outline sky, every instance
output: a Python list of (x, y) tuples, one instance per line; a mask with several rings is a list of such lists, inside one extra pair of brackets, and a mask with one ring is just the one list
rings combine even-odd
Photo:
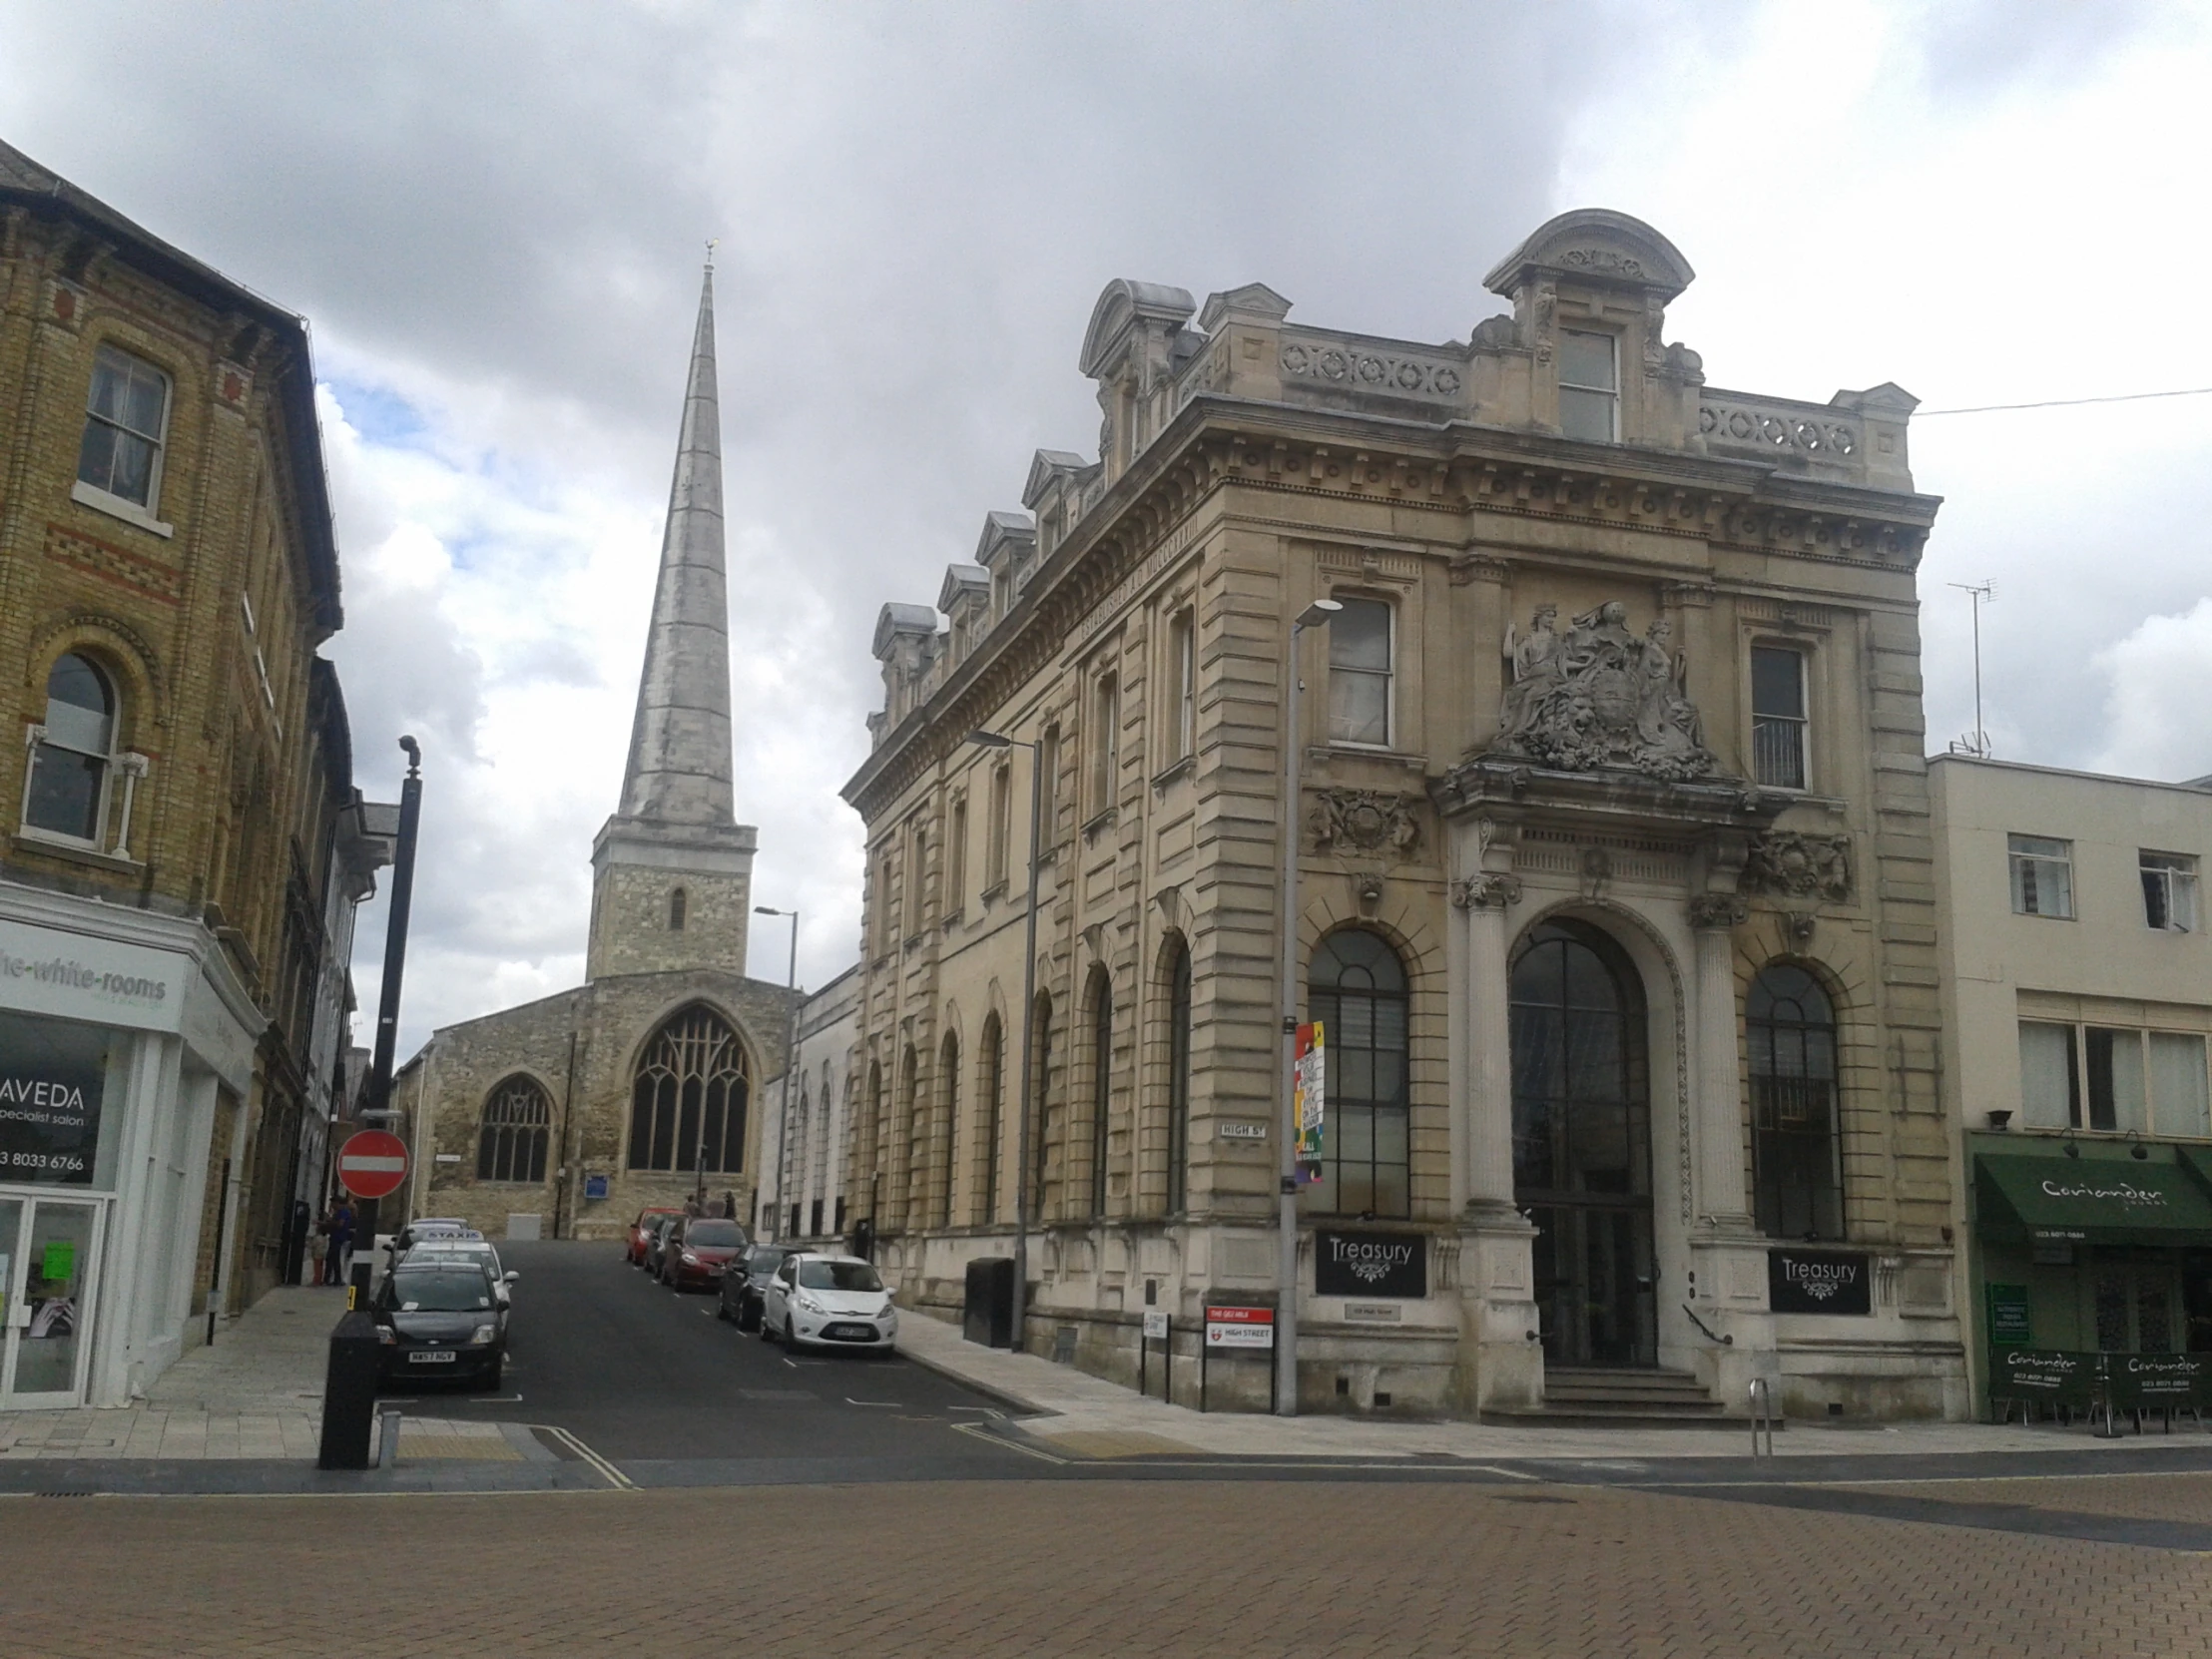
[[(881, 699), (868, 636), (883, 600), (932, 601), (947, 563), (970, 559), (987, 511), (1014, 507), (1034, 448), (1095, 451), (1098, 407), (1074, 363), (1090, 309), (1107, 280), (1133, 276), (1206, 292), (1260, 279), (1295, 300), (1297, 321), (1441, 342), (1501, 307), (1479, 276), (1548, 216), (1606, 206), (1655, 224), (1700, 273), (1668, 317), (1718, 386), (1811, 399), (1895, 380), (1932, 411), (2212, 385), (2212, 332), (2191, 316), (2212, 257), (2201, 89), (2212, 64), (2212, 11), (2079, 0), (1653, 0), (861, 4), (665, 0), (345, 6), (275, 0), (0, 0), (0, 137), (312, 324), (343, 571), (346, 628), (325, 647), (345, 681), (362, 788), (395, 799), (401, 731), (421, 739), (427, 783), (400, 1054), (443, 1025), (579, 982), (593, 835), (615, 804), (643, 644), (705, 243), (715, 238), (740, 819), (760, 826), (757, 900), (801, 913), (799, 979), (819, 985), (852, 961), (859, 933), (860, 826), (836, 793), (866, 753), (865, 716)], [(1975, 727), (1969, 602), (1952, 584), (1994, 583), (1982, 620), (1984, 723), (1999, 757), (2175, 780), (2212, 773), (2212, 396), (1915, 419), (1916, 484), (1946, 499), (1921, 571), (1930, 750)], [(360, 913), (357, 1041), (372, 1031), (385, 923), (382, 897)], [(787, 924), (757, 917), (751, 971), (783, 978)]]

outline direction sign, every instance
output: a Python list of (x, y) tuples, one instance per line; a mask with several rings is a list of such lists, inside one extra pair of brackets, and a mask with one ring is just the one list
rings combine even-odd
[(377, 1200), (396, 1191), (404, 1182), (408, 1168), (407, 1146), (396, 1136), (381, 1130), (363, 1130), (349, 1137), (340, 1150), (337, 1165), (340, 1183), (357, 1198)]
[(1166, 1310), (1148, 1310), (1143, 1312), (1142, 1336), (1147, 1340), (1168, 1340), (1170, 1331), (1169, 1314)]
[(1238, 1348), (1249, 1349), (1273, 1349), (1275, 1311), (1267, 1308), (1225, 1306), (1208, 1306), (1205, 1311), (1207, 1350)]

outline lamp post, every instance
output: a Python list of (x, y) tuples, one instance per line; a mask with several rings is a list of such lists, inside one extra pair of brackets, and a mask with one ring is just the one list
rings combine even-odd
[(1017, 1131), (1015, 1264), (1011, 1314), (1011, 1350), (1024, 1351), (1029, 1197), (1030, 1132), (1033, 1080), (1034, 991), (1041, 834), (1041, 748), (1037, 743), (1013, 739), (993, 732), (978, 730), (970, 733), (967, 742), (991, 750), (1023, 749), (1029, 752), (1031, 764), (1030, 822), (1022, 1015), (1021, 1065)]
[(771, 1228), (771, 1238), (782, 1237), (781, 1217), (785, 1207), (786, 1149), (788, 1145), (792, 1076), (798, 1062), (800, 1004), (796, 992), (796, 952), (800, 913), (796, 908), (788, 911), (756, 904), (754, 913), (775, 917), (788, 917), (791, 922), (790, 954), (788, 962), (787, 987), (790, 1009), (777, 1152), (775, 1187), (777, 1225)]
[[(422, 791), (420, 747), (412, 736), (401, 736), (397, 743), (408, 758), (408, 768), (402, 786), (379, 1000), (370, 1075), (360, 1116), (383, 1128), (391, 1123), (390, 1092), (409, 922)], [(410, 1150), (420, 1182), (422, 1125), (418, 1116), (410, 1135)], [(407, 1197), (399, 1200), (402, 1210), (412, 1209)], [(373, 1223), (361, 1229), (373, 1238)]]
[(1326, 626), (1344, 607), (1339, 601), (1315, 600), (1291, 623), (1287, 661), (1279, 965), (1282, 1026), (1278, 1079), (1282, 1134), (1279, 1225), (1279, 1305), (1276, 1321), (1276, 1411), (1292, 1417), (1298, 1412), (1297, 1199), (1300, 1176), (1297, 1157), (1298, 1125), (1294, 1089), (1298, 1016), (1297, 953), (1300, 759), (1299, 698), (1304, 686), (1299, 672), (1301, 635), (1310, 628)]

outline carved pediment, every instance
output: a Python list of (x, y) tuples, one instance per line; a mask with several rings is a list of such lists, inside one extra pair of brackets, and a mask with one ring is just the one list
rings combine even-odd
[(1669, 782), (1685, 782), (1710, 776), (1719, 763), (1705, 746), (1700, 715), (1686, 694), (1686, 660), (1671, 650), (1671, 624), (1661, 617), (1639, 638), (1628, 630), (1626, 605), (1612, 600), (1576, 618), (1562, 635), (1556, 627), (1557, 606), (1538, 606), (1526, 636), (1516, 639), (1509, 629), (1502, 648), (1511, 666), (1492, 753), (1561, 772), (1626, 771)]

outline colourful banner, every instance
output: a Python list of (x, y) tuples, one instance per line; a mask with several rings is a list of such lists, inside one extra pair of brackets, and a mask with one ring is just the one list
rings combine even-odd
[(1294, 1072), (1294, 1117), (1297, 1127), (1296, 1156), (1303, 1181), (1319, 1182), (1325, 1135), (1326, 1105), (1326, 1048), (1323, 1022), (1317, 1021), (1297, 1027)]

